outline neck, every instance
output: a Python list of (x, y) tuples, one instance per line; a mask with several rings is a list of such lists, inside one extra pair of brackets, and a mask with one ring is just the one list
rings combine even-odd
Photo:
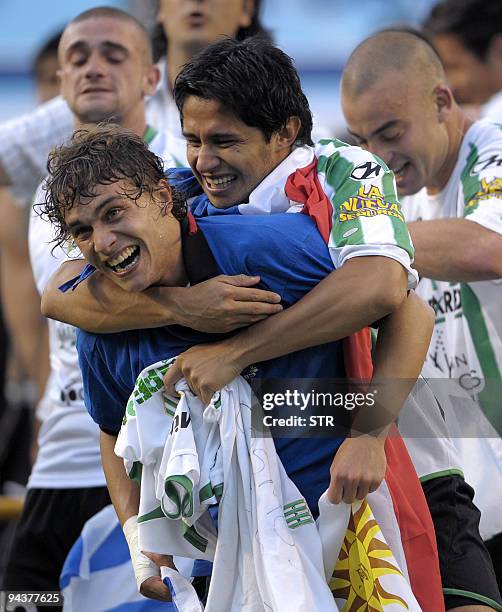
[[(147, 128), (144, 104), (143, 102), (136, 107), (125, 116), (121, 118), (117, 123), (122, 127), (129, 129), (142, 138), (145, 133)], [(117, 116), (112, 114), (113, 115), (104, 116), (98, 120), (90, 122), (84, 118), (80, 118), (75, 115), (74, 127), (75, 131), (90, 123), (98, 124), (101, 121), (108, 121)]]
[(448, 141), (448, 149), (443, 163), (440, 169), (436, 174), (430, 184), (427, 185), (427, 192), (432, 195), (439, 192), (445, 187), (448, 182), (457, 162), (460, 148), (464, 137), (473, 122), (456, 104), (450, 119), (447, 125)]
[(170, 92), (174, 87), (174, 82), (182, 67), (187, 63), (200, 51), (205, 47), (203, 46), (190, 48), (178, 46), (177, 47), (170, 45), (167, 54), (167, 81)]

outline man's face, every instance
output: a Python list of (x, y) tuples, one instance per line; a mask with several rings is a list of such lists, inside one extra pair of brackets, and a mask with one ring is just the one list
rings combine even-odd
[(498, 89), (493, 82), (493, 74), (488, 64), (484, 62), (466, 47), (458, 36), (453, 34), (440, 34), (433, 37), (433, 43), (437, 50), (444, 66), (448, 82), (457, 101), (462, 104), (471, 104), (475, 105), (484, 104)]
[(160, 0), (158, 20), (162, 25), (171, 47), (180, 46), (194, 53), (223, 36), (235, 37), (239, 28), (250, 26), (254, 4), (254, 0)]
[(131, 191), (131, 185), (124, 181), (120, 181), (107, 185), (100, 185), (95, 188), (95, 197), (83, 201), (73, 206), (65, 215), (65, 221), (74, 240), (86, 259), (107, 277), (125, 290), (133, 292), (139, 292), (153, 285), (175, 285), (182, 281), (183, 275), (179, 222), (168, 212), (162, 208), (162, 204), (170, 201), (170, 192), (167, 187), (156, 194), (157, 202), (147, 193), (143, 194), (138, 201), (133, 200), (123, 193), (125, 189)]
[(219, 208), (226, 208), (233, 205), (247, 202), (250, 194), (255, 188), (288, 154), (289, 150), (279, 146), (277, 134), (273, 134), (268, 143), (259, 128), (249, 127), (234, 115), (221, 106), (219, 102), (191, 96), (185, 101), (182, 112), (183, 118), (183, 133), (187, 141), (187, 159), (196, 177), (213, 205)]
[(145, 42), (137, 28), (126, 21), (110, 17), (88, 18), (87, 20), (69, 25), (64, 32), (59, 50), (60, 64), (61, 91), (73, 112), (82, 123), (89, 122), (95, 123), (112, 118), (121, 123), (127, 123), (129, 117), (142, 108), (144, 95), (153, 93), (156, 85), (157, 69), (149, 64)]
[(390, 73), (369, 89), (354, 99), (349, 97), (342, 91), (342, 105), (348, 128), (355, 137), (358, 144), (381, 158), (395, 174), (397, 189), (401, 196), (415, 193), (423, 187), (432, 183), (443, 165), (448, 147), (448, 137), (445, 129), (438, 117), (438, 111), (431, 91), (430, 96), (425, 96), (420, 93), (412, 80), (404, 81), (402, 76), (395, 73)]

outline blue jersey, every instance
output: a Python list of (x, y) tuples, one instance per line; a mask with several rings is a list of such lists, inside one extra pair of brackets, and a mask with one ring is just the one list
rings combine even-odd
[[(334, 269), (328, 250), (313, 221), (304, 214), (277, 214), (260, 216), (223, 215), (199, 219), (198, 224), (217, 265), (217, 273), (232, 275), (237, 274), (260, 275), (262, 287), (281, 294), (284, 307), (291, 306), (307, 293)], [(221, 335), (207, 334), (179, 326), (98, 335), (79, 331), (77, 344), (84, 383), (85, 402), (92, 417), (104, 431), (115, 434), (119, 431), (127, 401), (139, 373), (147, 366), (157, 361), (177, 355), (194, 345), (221, 339)], [(329, 483), (329, 469), (335, 452), (341, 442), (342, 438), (311, 439), (280, 439), (275, 440), (277, 451), (287, 472), (305, 497), (313, 512), (317, 514), (317, 500)], [(341, 341), (300, 351), (256, 365), (255, 375), (264, 378), (344, 378), (344, 371)], [(185, 263), (202, 259), (198, 253), (191, 252), (190, 240), (184, 236), (183, 245)], [(194, 281), (192, 270), (186, 269), (190, 280)]]

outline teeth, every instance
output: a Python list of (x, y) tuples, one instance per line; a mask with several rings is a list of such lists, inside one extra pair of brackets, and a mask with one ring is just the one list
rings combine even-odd
[(112, 267), (116, 266), (133, 254), (135, 247), (128, 247), (122, 251), (119, 255), (112, 259), (108, 260), (108, 265)]
[(212, 178), (206, 177), (206, 181), (209, 185), (211, 188), (216, 187), (225, 187), (229, 185), (236, 178), (231, 176), (226, 176), (228, 177), (224, 177)]

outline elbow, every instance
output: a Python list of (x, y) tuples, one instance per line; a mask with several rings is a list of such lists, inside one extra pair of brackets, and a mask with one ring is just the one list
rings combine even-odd
[(407, 273), (405, 269), (399, 265), (399, 269), (394, 270), (392, 273), (383, 278), (377, 279), (380, 281), (375, 284), (375, 289), (373, 297), (373, 301), (378, 313), (379, 317), (385, 316), (395, 311), (403, 304), (407, 297), (408, 293), (408, 284)]
[(46, 288), (42, 295), (41, 300), (41, 314), (45, 317), (52, 319), (56, 318), (55, 314), (54, 303), (52, 299), (50, 293), (49, 288)]

